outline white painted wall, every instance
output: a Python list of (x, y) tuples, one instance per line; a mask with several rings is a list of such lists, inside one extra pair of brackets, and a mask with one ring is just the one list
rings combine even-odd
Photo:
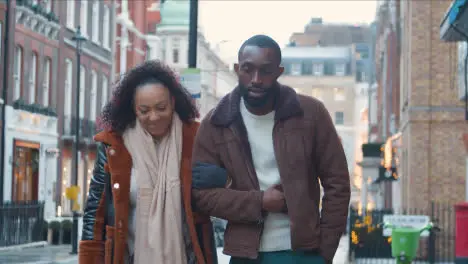
[[(201, 80), (202, 86), (201, 93), (201, 97), (198, 102), (200, 109), (201, 118), (209, 112), (214, 107), (215, 107), (221, 98), (237, 86), (237, 77), (234, 72), (229, 69), (220, 59), (215, 51), (205, 41), (203, 36), (199, 33), (197, 53), (197, 66), (201, 71)], [(188, 31), (184, 31), (179, 28), (172, 32), (167, 30), (164, 33), (157, 36), (152, 36), (148, 38), (148, 45), (150, 46), (152, 59), (160, 59), (179, 72), (188, 67)], [(180, 44), (179, 55), (179, 62), (175, 63), (172, 56), (173, 42), (175, 38)]]
[(6, 118), (5, 123), (6, 127), (5, 136), (5, 155), (4, 159), (5, 164), (4, 173), (4, 201), (10, 201), (12, 197), (12, 186), (13, 168), (12, 164), (13, 160), (14, 140), (21, 140), (38, 143), (40, 144), (39, 172), (38, 189), (38, 199), (45, 202), (44, 216), (46, 220), (54, 219), (56, 215), (55, 209), (56, 205), (54, 198), (54, 186), (57, 180), (57, 157), (51, 154), (47, 154), (45, 151), (58, 148), (57, 118), (40, 115), (20, 110), (16, 110), (10, 106), (6, 106)]

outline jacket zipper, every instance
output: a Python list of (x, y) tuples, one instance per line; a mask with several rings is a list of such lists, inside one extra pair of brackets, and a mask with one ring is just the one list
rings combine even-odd
[[(260, 245), (264, 227), (263, 222), (264, 222), (264, 218), (263, 215), (261, 220), (257, 222), (257, 225), (260, 226), (260, 230), (257, 241), (256, 249), (257, 257), (258, 257)], [(242, 142), (242, 140), (237, 133), (233, 127), (230, 128), (234, 135)], [(253, 173), (251, 169), (251, 166), (246, 166), (251, 177), (252, 179), (256, 174)], [(242, 153), (244, 157), (244, 160), (246, 160), (246, 156), (244, 148), (242, 148)], [(258, 186), (254, 186), (259, 190), (260, 190), (259, 184)], [(253, 165), (253, 159), (251, 162), (252, 162)]]

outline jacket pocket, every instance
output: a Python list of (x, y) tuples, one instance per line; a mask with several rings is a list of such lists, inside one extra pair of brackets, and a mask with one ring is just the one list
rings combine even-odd
[(111, 226), (106, 226), (106, 232), (105, 251), (105, 264), (112, 264), (114, 252), (114, 242), (115, 232), (115, 228)]
[(102, 264), (104, 260), (105, 249), (104, 248), (104, 241), (88, 240), (82, 240), (79, 244), (78, 263), (81, 264)]

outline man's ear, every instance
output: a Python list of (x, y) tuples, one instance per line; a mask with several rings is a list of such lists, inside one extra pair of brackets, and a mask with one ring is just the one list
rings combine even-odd
[(278, 69), (278, 76), (276, 77), (280, 77), (284, 72), (284, 67), (282, 66), (281, 65)]
[(237, 74), (239, 74), (239, 64), (237, 63), (234, 64), (234, 69)]

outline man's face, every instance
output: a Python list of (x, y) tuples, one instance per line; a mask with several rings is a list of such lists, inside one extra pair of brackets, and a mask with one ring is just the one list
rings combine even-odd
[(263, 106), (271, 100), (278, 89), (277, 80), (282, 73), (284, 69), (279, 66), (280, 62), (277, 57), (274, 50), (269, 48), (264, 48), (253, 46), (245, 46), (239, 57), (239, 63), (235, 65), (235, 70), (238, 76), (240, 90), (245, 102), (251, 107), (258, 108)]

